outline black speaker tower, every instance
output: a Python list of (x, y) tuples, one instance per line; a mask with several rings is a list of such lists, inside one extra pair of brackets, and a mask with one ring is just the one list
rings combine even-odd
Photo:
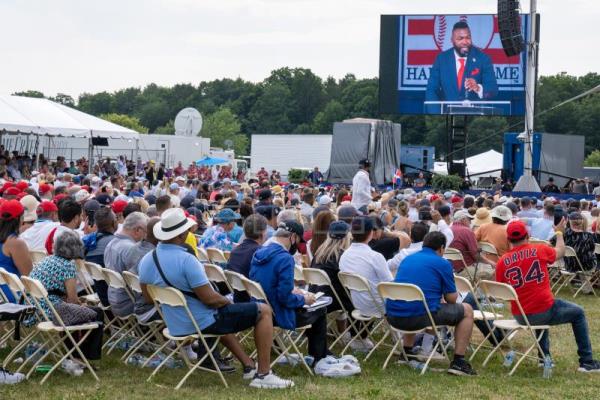
[(519, 10), (519, 0), (498, 0), (498, 27), (502, 45), (505, 53), (508, 56), (514, 56), (520, 54), (525, 48), (525, 43), (521, 29)]

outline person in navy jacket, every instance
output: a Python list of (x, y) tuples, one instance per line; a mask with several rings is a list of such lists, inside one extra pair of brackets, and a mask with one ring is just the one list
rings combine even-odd
[(477, 48), (473, 46), (470, 29), (467, 23), (459, 20), (453, 27), (452, 34), (452, 48), (439, 54), (433, 64), (428, 82), (425, 99), (427, 101), (461, 101), (465, 100), (474, 101), (492, 100), (497, 96), (498, 88), (493, 66), (490, 57)]

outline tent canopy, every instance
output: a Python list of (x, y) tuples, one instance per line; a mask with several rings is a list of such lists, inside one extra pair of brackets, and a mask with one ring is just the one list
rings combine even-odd
[[(485, 176), (500, 177), (503, 166), (503, 154), (494, 150), (490, 150), (468, 158), (467, 159), (467, 173), (471, 176), (478, 178)], [(434, 167), (434, 172), (440, 174), (447, 175), (447, 167), (445, 162), (435, 162)], [(462, 163), (464, 161), (460, 160), (456, 162)]]
[(206, 156), (206, 157), (203, 158), (195, 162), (199, 166), (210, 166), (221, 165), (229, 163), (229, 160), (220, 158)]
[(126, 139), (139, 139), (139, 133), (132, 130), (46, 99), (17, 96), (0, 96), (0, 130), (9, 132), (50, 136), (93, 137), (119, 138)]

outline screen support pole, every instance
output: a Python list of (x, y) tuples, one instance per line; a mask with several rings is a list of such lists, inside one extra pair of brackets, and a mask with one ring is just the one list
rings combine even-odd
[(524, 173), (519, 179), (513, 190), (519, 192), (542, 192), (539, 185), (532, 173), (533, 165), (532, 155), (533, 149), (534, 118), (535, 104), (535, 93), (537, 74), (537, 57), (538, 53), (537, 30), (537, 0), (530, 0), (529, 35), (529, 41), (527, 45), (528, 56), (527, 61), (526, 90), (526, 107), (525, 130)]

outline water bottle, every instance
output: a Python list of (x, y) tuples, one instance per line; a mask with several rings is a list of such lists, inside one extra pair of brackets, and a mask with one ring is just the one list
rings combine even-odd
[(420, 371), (424, 369), (425, 365), (425, 364), (416, 360), (410, 360), (408, 364), (410, 367), (416, 370)]
[(504, 364), (503, 362), (504, 367), (510, 367), (514, 361), (515, 353), (513, 350), (510, 350), (506, 355), (504, 359)]
[(543, 373), (543, 377), (547, 379), (551, 378), (552, 372), (552, 360), (549, 354), (544, 356)]

